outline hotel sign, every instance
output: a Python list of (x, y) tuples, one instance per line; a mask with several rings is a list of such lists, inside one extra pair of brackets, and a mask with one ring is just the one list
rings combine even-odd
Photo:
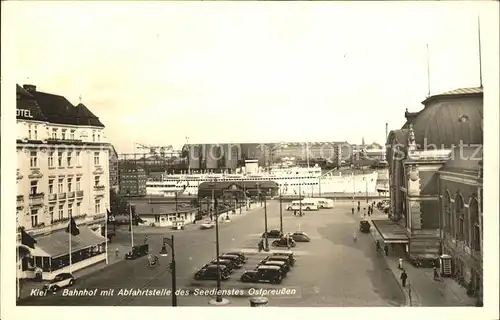
[(25, 109), (16, 109), (16, 117), (29, 118), (33, 118), (33, 116), (31, 114), (31, 110)]

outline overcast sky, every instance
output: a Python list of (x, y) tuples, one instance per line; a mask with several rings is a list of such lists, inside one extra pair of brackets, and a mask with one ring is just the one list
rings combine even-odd
[(392, 130), (404, 124), (404, 110), (419, 111), (427, 94), (426, 43), (430, 46), (431, 94), (457, 88), (479, 86), (478, 40), (477, 19), (481, 2), (474, 7), (467, 3), (361, 3), (348, 5), (339, 3), (215, 3), (187, 2), (183, 3), (149, 2), (80, 3), (60, 2), (56, 4), (17, 2), (10, 13), (15, 16), (17, 82), (36, 84), (39, 90), (63, 95), (76, 105), (79, 97), (106, 125), (106, 135), (119, 152), (131, 152), (133, 142), (155, 145), (181, 145), (188, 136), (192, 142), (335, 141), (361, 142), (363, 136), (367, 142), (384, 142), (386, 121)]

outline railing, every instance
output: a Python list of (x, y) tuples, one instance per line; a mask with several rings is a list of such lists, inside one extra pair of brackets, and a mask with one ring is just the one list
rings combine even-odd
[(36, 205), (43, 204), (44, 200), (44, 193), (37, 193), (35, 194), (30, 194), (29, 197), (29, 204), (32, 205)]
[(87, 215), (88, 214), (81, 214), (79, 215), (73, 216), (73, 219), (76, 220), (85, 219)]
[(75, 196), (75, 192), (73, 191), (67, 193), (67, 198), (74, 198)]
[(57, 194), (49, 194), (48, 197), (48, 201), (56, 201), (57, 199)]
[(68, 222), (69, 222), (69, 218), (64, 218), (62, 219), (54, 220), (46, 225), (44, 224), (46, 223), (40, 223), (35, 227), (28, 231), (34, 236), (48, 233), (65, 228), (66, 227)]
[(17, 195), (16, 200), (17, 207), (22, 207), (24, 203), (24, 196), (22, 195)]
[(84, 193), (83, 190), (79, 190), (77, 191), (76, 192), (76, 196), (79, 197), (83, 197)]
[(105, 186), (103, 185), (96, 185), (95, 187), (94, 185), (94, 190), (97, 191), (101, 191), (105, 189)]
[(58, 199), (65, 199), (66, 198), (66, 194), (64, 191), (63, 193), (59, 193), (58, 195)]

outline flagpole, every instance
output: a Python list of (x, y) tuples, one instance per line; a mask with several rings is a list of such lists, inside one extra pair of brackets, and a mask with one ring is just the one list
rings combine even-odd
[[(17, 292), (17, 299), (21, 298), (20, 297), (20, 287), (19, 270), (19, 263), (20, 265), (19, 256), (19, 248), (17, 242), (17, 237), (16, 238), (16, 274)], [(17, 224), (17, 228), (19, 231), (19, 227)], [(17, 235), (17, 231), (16, 234)]]
[(108, 230), (109, 212), (107, 208), (106, 209), (106, 213), (105, 230), (105, 244), (106, 260), (106, 264), (108, 264), (108, 240), (109, 242), (108, 235)]
[(69, 218), (70, 216), (69, 227), (69, 233), (68, 231), (69, 239), (69, 273), (71, 273), (72, 265), (72, 253), (71, 236), (73, 231), (72, 230), (72, 216), (70, 213)]

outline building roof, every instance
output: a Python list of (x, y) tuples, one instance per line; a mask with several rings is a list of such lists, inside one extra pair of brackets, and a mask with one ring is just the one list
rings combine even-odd
[(84, 126), (105, 127), (100, 121), (98, 117), (93, 114), (87, 107), (80, 103), (76, 106), (72, 105), (65, 97), (59, 95), (37, 91), (35, 86), (26, 84), (23, 88), (16, 84), (17, 100), (17, 109), (26, 109), (30, 110), (34, 120), (47, 121), (56, 124), (62, 124)]
[[(133, 203), (133, 200), (131, 205), (135, 206), (135, 213), (140, 216), (140, 215), (163, 214), (171, 214), (176, 213), (176, 208), (175, 203), (155, 203), (139, 202)], [(180, 213), (190, 212), (197, 209), (191, 207), (183, 207), (180, 205), (178, 205), (177, 212)]]
[(483, 118), (483, 92), (482, 88), (463, 88), (450, 91), (427, 98), (423, 103), (426, 107), (417, 113), (412, 113), (406, 112), (407, 122), (403, 125), (402, 129), (408, 129), (412, 123), (415, 136), (415, 141), (420, 149), (435, 145), (438, 149), (447, 148), (461, 143), (466, 144), (483, 144), (483, 130), (482, 126)]

